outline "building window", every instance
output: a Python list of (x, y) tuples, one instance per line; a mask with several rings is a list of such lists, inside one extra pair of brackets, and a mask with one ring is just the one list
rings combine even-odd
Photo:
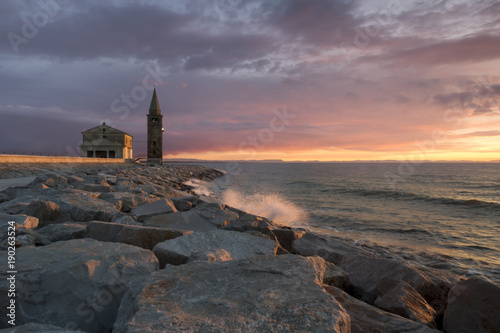
[(101, 137), (106, 138), (107, 138), (107, 135), (104, 135)]
[(153, 141), (153, 145), (156, 146), (156, 141)]
[(93, 157), (93, 152), (94, 151), (91, 150), (87, 151), (87, 157)]
[(109, 151), (109, 158), (115, 158), (115, 151)]

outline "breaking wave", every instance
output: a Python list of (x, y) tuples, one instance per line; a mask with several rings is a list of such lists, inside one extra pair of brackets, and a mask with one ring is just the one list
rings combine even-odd
[(252, 214), (265, 217), (280, 225), (295, 226), (305, 226), (307, 223), (307, 213), (302, 209), (278, 194), (274, 193), (263, 194), (265, 193), (245, 194), (233, 189), (228, 189), (222, 193), (222, 201), (228, 205)]
[(193, 193), (194, 191), (197, 195), (204, 196), (210, 196), (214, 193), (210, 190), (210, 186), (207, 182), (197, 179), (191, 179), (183, 183), (186, 185), (193, 187)]

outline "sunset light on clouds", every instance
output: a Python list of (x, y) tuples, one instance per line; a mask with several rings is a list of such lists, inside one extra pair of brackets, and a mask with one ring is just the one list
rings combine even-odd
[[(340, 161), (345, 160), (461, 160), (486, 161), (500, 160), (500, 4), (497, 0), (472, 1), (408, 1), (308, 0), (114, 1), (59, 2), (41, 1), (0, 1), (0, 30), (3, 40), (0, 44), (0, 151), (11, 152), (67, 154), (77, 153), (82, 131), (104, 122), (134, 136), (134, 156), (144, 155), (146, 148), (146, 116), (155, 84), (164, 117), (164, 157), (239, 160), (266, 159)], [(36, 27), (30, 32), (26, 22)]]

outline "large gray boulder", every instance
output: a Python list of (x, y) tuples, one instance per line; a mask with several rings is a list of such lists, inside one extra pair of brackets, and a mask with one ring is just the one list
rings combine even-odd
[(79, 222), (83, 222), (95, 220), (106, 221), (110, 221), (115, 214), (119, 212), (114, 205), (104, 200), (98, 199), (98, 193), (93, 193), (73, 189), (61, 191), (56, 198), (52, 199), (55, 203), (59, 204), (62, 209), (68, 212), (73, 220)]
[(423, 324), (435, 328), (436, 326), (435, 320), (436, 312), (425, 300), (411, 285), (404, 281), (398, 280), (391, 278), (385, 278), (378, 281), (377, 287), (379, 295), (374, 302), (374, 306), (384, 310)]
[(349, 244), (344, 240), (335, 237), (318, 235), (317, 233), (307, 232), (299, 238), (293, 241), (292, 246), (292, 253), (299, 254), (305, 256), (319, 256), (326, 260), (334, 263), (338, 265), (341, 263), (344, 256), (355, 253), (370, 256), (371, 254), (357, 246)]
[(157, 243), (176, 238), (184, 235), (190, 233), (190, 231), (186, 231), (171, 229), (158, 228), (132, 225), (128, 225), (96, 221), (87, 223), (87, 231), (85, 237), (107, 242), (118, 242), (137, 246), (151, 250)]
[(460, 281), (453, 286), (448, 295), (448, 307), (445, 312), (443, 324), (445, 332), (449, 333), (460, 332), (488, 333), (496, 333), (500, 332), (500, 287), (487, 281), (476, 278), (471, 279)]
[(211, 261), (222, 260), (232, 260), (247, 259), (257, 257), (269, 258), (279, 253), (281, 249), (278, 243), (272, 240), (253, 236), (248, 234), (224, 230), (215, 230), (207, 232), (197, 232), (186, 235), (159, 243), (153, 249), (153, 251), (160, 261), (160, 267), (164, 267), (166, 264), (179, 265), (195, 260), (207, 260)]
[[(158, 269), (158, 261), (151, 251), (124, 244), (108, 243), (87, 239), (81, 239), (54, 243), (43, 247), (28, 247), (18, 249), (16, 255), (16, 307), (16, 325), (34, 322), (54, 325), (69, 329), (79, 329), (90, 332), (105, 332), (110, 331), (115, 319), (118, 307), (130, 281), (135, 278), (145, 276)], [(3, 271), (0, 274), (0, 294), (6, 295), (9, 288), (8, 274)], [(0, 328), (8, 327), (7, 316), (1, 316), (0, 321)], [(8, 301), (7, 297), (1, 297), (0, 306), (5, 310)], [(7, 263), (7, 252), (0, 252), (0, 260)]]
[(292, 255), (283, 255), (264, 260), (238, 260), (209, 262), (205, 261), (197, 261), (181, 266), (173, 266), (154, 273), (142, 282), (133, 285), (122, 300), (113, 333), (156, 332), (341, 332), (350, 332), (350, 318), (336, 300), (323, 289), (322, 284), (325, 264), (321, 258), (308, 258)]
[(430, 328), (421, 324), (382, 310), (361, 301), (349, 295), (343, 291), (332, 286), (325, 286), (325, 290), (331, 294), (340, 303), (350, 316), (351, 320), (351, 333), (373, 333), (377, 332), (384, 333), (398, 333), (402, 332), (411, 333), (438, 333), (439, 331)]
[(145, 204), (133, 209), (131, 212), (136, 216), (138, 221), (142, 222), (151, 217), (155, 215), (177, 212), (175, 206), (171, 200), (167, 199), (161, 199), (154, 202), (147, 204)]
[(71, 217), (69, 213), (64, 210), (57, 204), (51, 201), (37, 199), (39, 200), (35, 200), (28, 205), (26, 209), (26, 214), (38, 218), (39, 222), (39, 228), (50, 224), (68, 222), (66, 221), (71, 221)]
[[(411, 286), (425, 301), (429, 305), (435, 310), (435, 319), (441, 318), (446, 307), (448, 291), (458, 278), (451, 274), (419, 268), (412, 265), (394, 260), (369, 256), (352, 254), (354, 255), (344, 255), (342, 262), (338, 265), (348, 273), (356, 295), (362, 300), (372, 305), (378, 297), (383, 298), (387, 293), (391, 293), (399, 288), (402, 281)], [(418, 311), (426, 312), (426, 304), (419, 301), (413, 298), (412, 306), (419, 304), (420, 309)], [(405, 292), (399, 294), (405, 298)], [(387, 301), (380, 301), (387, 304)], [(402, 303), (408, 300), (401, 300)]]

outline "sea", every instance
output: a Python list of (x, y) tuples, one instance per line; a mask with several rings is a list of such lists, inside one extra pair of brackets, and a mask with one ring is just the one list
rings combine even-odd
[(194, 185), (198, 194), (211, 196), (230, 206), (273, 220), (276, 224), (303, 228), (327, 235), (333, 235), (382, 256), (455, 273), (467, 277), (479, 275), (500, 285), (500, 163), (424, 163), (417, 165), (407, 163), (283, 163), (225, 162), (200, 164), (226, 172), (224, 176), (209, 183), (191, 180), (189, 185)]

